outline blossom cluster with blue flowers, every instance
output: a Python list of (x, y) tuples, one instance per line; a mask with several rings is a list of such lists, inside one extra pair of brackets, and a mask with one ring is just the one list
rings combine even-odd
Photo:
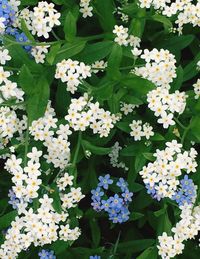
[[(188, 174), (187, 176), (186, 174), (182, 180), (180, 180), (180, 187), (178, 188), (177, 189), (175, 193), (171, 198), (171, 199), (176, 201), (180, 207), (186, 203), (189, 204), (192, 204), (196, 196), (196, 187), (193, 182), (193, 180), (188, 178)], [(150, 184), (146, 184), (145, 186), (147, 190), (147, 193), (151, 195), (151, 197), (158, 200), (159, 201), (161, 200), (162, 196), (160, 196), (155, 188), (155, 186), (150, 186)]]
[[(16, 14), (12, 7), (10, 6), (8, 1), (6, 0), (0, 0), (0, 17), (3, 18), (3, 22), (5, 29), (4, 34), (13, 36), (17, 42), (24, 43), (28, 42), (29, 41), (27, 37), (24, 32), (22, 32), (16, 28), (15, 29), (12, 25), (16, 18)], [(30, 52), (32, 48), (31, 46), (27, 46), (27, 45), (22, 47), (28, 52)]]
[(92, 195), (92, 201), (94, 201), (90, 204), (92, 205), (94, 210), (98, 211), (105, 211), (109, 216), (109, 220), (110, 220), (114, 223), (121, 223), (125, 222), (129, 219), (129, 215), (130, 213), (128, 209), (128, 205), (132, 200), (133, 193), (129, 191), (127, 182), (122, 178), (119, 178), (119, 179), (116, 184), (119, 188), (120, 191), (121, 189), (121, 193), (116, 193), (112, 196), (108, 197), (105, 192), (109, 189), (109, 185), (112, 185), (114, 181), (111, 179), (109, 174), (104, 175), (106, 176), (102, 176), (98, 177), (99, 181), (97, 188), (91, 191)]
[(55, 257), (54, 252), (55, 251), (49, 250), (42, 249), (39, 253), (38, 256), (39, 254), (40, 259), (56, 259), (56, 255)]
[(175, 194), (174, 196), (173, 194), (172, 200), (175, 200), (178, 204), (180, 206), (184, 205), (185, 203), (190, 204), (192, 204), (196, 195), (196, 186), (194, 184), (192, 179), (189, 179), (187, 175), (185, 175), (183, 179), (180, 182), (180, 187)]
[(6, 0), (0, 0), (0, 17), (3, 17), (4, 18), (4, 22), (3, 22), (5, 26), (11, 25), (14, 22), (15, 18), (15, 12), (9, 4), (10, 3)]

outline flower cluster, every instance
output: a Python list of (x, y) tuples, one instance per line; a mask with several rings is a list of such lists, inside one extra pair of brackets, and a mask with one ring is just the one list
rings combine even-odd
[(69, 123), (70, 127), (71, 127), (76, 131), (80, 130), (81, 131), (85, 131), (87, 127), (90, 127), (93, 131), (94, 134), (99, 134), (101, 138), (102, 137), (107, 137), (110, 132), (111, 128), (112, 129), (119, 118), (115, 115), (110, 113), (109, 111), (105, 111), (104, 109), (99, 107), (99, 103), (97, 102), (95, 103), (91, 102), (92, 99), (89, 100), (87, 95), (83, 96), (85, 97), (80, 97), (77, 99), (71, 99), (71, 103), (68, 110), (68, 114), (64, 117)]
[(51, 46), (48, 45), (46, 46), (39, 46), (33, 47), (31, 51), (31, 55), (35, 58), (36, 63), (44, 63), (45, 59), (45, 54), (49, 53), (48, 52), (48, 48)]
[(70, 59), (66, 60), (61, 61), (63, 62), (57, 63), (57, 65), (55, 77), (57, 79), (61, 79), (62, 82), (67, 83), (67, 91), (69, 91), (73, 94), (76, 91), (81, 79), (86, 79), (86, 78), (91, 76), (91, 67), (87, 65), (86, 66), (83, 62), (75, 61), (74, 61)]
[(158, 237), (159, 243), (158, 247), (157, 245), (159, 251), (159, 255), (164, 259), (169, 258), (173, 258), (177, 255), (181, 254), (182, 253), (185, 246), (184, 241), (191, 239), (192, 239), (199, 234), (198, 233), (200, 230), (200, 206), (194, 206), (185, 204), (184, 206), (181, 206), (181, 216), (180, 214), (181, 219), (176, 225), (176, 226), (172, 228), (172, 232), (174, 233), (174, 236), (168, 236), (166, 232), (165, 232), (160, 236)]
[(133, 35), (131, 35), (129, 36), (128, 32), (128, 28), (124, 27), (121, 24), (120, 26), (116, 25), (115, 24), (113, 31), (113, 32), (116, 36), (115, 38), (115, 42), (120, 45), (128, 46), (129, 45), (134, 48), (140, 47), (140, 45), (141, 39)]
[(129, 219), (129, 215), (130, 213), (128, 209), (128, 205), (132, 200), (133, 193), (128, 191), (128, 185), (126, 181), (122, 178), (119, 178), (119, 179), (116, 184), (120, 189), (121, 190), (121, 194), (115, 194), (112, 196), (108, 197), (105, 192), (109, 189), (109, 185), (113, 184), (113, 180), (111, 179), (109, 174), (106, 174), (104, 177), (102, 176), (99, 177), (99, 182), (97, 188), (91, 191), (92, 195), (92, 205), (94, 210), (99, 211), (105, 211), (109, 216), (109, 220), (110, 220), (114, 223), (121, 223), (125, 222)]
[[(179, 190), (178, 191), (178, 187), (180, 183), (179, 178), (182, 174), (182, 170), (186, 171), (187, 175), (191, 172), (196, 172), (197, 164), (195, 160), (197, 154), (196, 149), (192, 148), (188, 151), (184, 151), (182, 154), (182, 144), (176, 143), (178, 142), (175, 140), (166, 143), (166, 148), (163, 150), (156, 150), (156, 153), (153, 155), (157, 158), (152, 164), (152, 162), (145, 166), (143, 168), (139, 173), (142, 177), (147, 189), (147, 192), (155, 199), (159, 200), (165, 197), (171, 198), (175, 196)], [(191, 201), (191, 198), (186, 199), (182, 197), (182, 201)], [(192, 191), (191, 197), (193, 197), (193, 193)], [(182, 184), (184, 183), (184, 179), (181, 183)], [(191, 191), (190, 189), (185, 192)]]
[(101, 71), (104, 71), (105, 70), (107, 66), (107, 62), (103, 61), (105, 60), (99, 60), (101, 61), (97, 61), (91, 65), (92, 72), (96, 74), (97, 73)]
[(175, 91), (175, 93), (170, 94), (168, 90), (161, 87), (158, 87), (158, 88), (151, 91), (147, 94), (148, 107), (153, 111), (155, 116), (160, 118), (158, 119), (158, 123), (163, 124), (163, 128), (167, 128), (171, 125), (175, 125), (175, 121), (173, 120), (174, 116), (174, 113), (182, 114), (184, 112), (186, 105), (186, 101), (187, 95), (183, 92)]
[(123, 115), (128, 115), (128, 113), (132, 113), (135, 108), (139, 107), (139, 105), (132, 104), (128, 104), (123, 102), (121, 102), (121, 109), (120, 110), (125, 114)]
[(92, 11), (93, 9), (92, 5), (91, 7), (90, 4), (91, 0), (80, 0), (80, 8), (81, 6), (80, 11), (80, 13), (82, 13), (83, 18), (90, 17), (94, 16), (93, 15)]
[(196, 4), (193, 4), (192, 1), (182, 1), (178, 0), (174, 1), (167, 1), (147, 0), (139, 0), (139, 4), (141, 8), (150, 8), (151, 6), (155, 9), (160, 11), (164, 16), (170, 17), (174, 15), (177, 15), (175, 22), (178, 26), (177, 30), (178, 30), (179, 33), (182, 33), (183, 28), (184, 24), (191, 24), (194, 26), (200, 26), (200, 20), (199, 15), (200, 5), (198, 0)]
[(5, 65), (7, 61), (11, 60), (11, 58), (9, 54), (9, 51), (6, 49), (2, 47), (0, 47), (0, 63), (1, 65)]
[(198, 99), (200, 96), (200, 80), (199, 78), (195, 84), (193, 84), (195, 95), (195, 99)]
[(24, 211), (20, 217), (16, 217), (14, 221), (11, 223), (11, 227), (7, 230), (4, 244), (0, 248), (0, 258), (16, 258), (22, 250), (27, 250), (33, 243), (35, 247), (36, 246), (43, 246), (46, 244), (50, 244), (55, 241), (60, 239), (66, 241), (71, 240), (75, 240), (80, 236), (80, 231), (78, 227), (71, 229), (69, 224), (65, 221), (71, 222), (68, 218), (68, 212), (63, 212), (60, 214), (55, 211), (52, 205), (53, 199), (46, 194), (44, 194), (42, 198), (39, 199), (40, 207), (35, 211), (31, 208)]
[(29, 128), (30, 132), (30, 133), (34, 138), (35, 141), (42, 141), (44, 146), (47, 148), (47, 154), (43, 155), (49, 165), (51, 163), (55, 166), (53, 167), (63, 169), (69, 164), (70, 156), (70, 148), (69, 150), (70, 143), (68, 139), (68, 136), (72, 133), (69, 129), (69, 125), (61, 124), (58, 126), (57, 124), (58, 120), (55, 116), (55, 112), (53, 108), (51, 107), (51, 103), (49, 102), (45, 113), (44, 116), (35, 121), (33, 121), (31, 127)]
[(7, 160), (5, 166), (6, 170), (12, 174), (12, 181), (14, 185), (12, 188), (12, 190), (18, 199), (22, 199), (24, 202), (23, 204), (25, 208), (26, 208), (30, 199), (36, 198), (38, 197), (38, 193), (37, 192), (39, 189), (42, 182), (38, 177), (41, 175), (39, 159), (42, 155), (42, 151), (38, 151), (36, 147), (32, 147), (32, 152), (27, 153), (27, 157), (31, 159), (29, 160), (27, 166), (26, 164), (23, 170), (22, 165), (22, 160), (21, 158), (17, 158), (14, 154)]
[(119, 163), (119, 153), (122, 148), (119, 144), (119, 142), (115, 142), (115, 143), (112, 147), (112, 149), (110, 153), (109, 154), (110, 159), (110, 163), (113, 167), (125, 169), (123, 170), (127, 171), (128, 169), (128, 168), (125, 164), (125, 163), (121, 161)]
[(42, 259), (56, 259), (56, 256), (54, 255), (54, 251), (50, 250), (46, 250), (42, 249), (38, 254), (39, 258)]
[(185, 175), (183, 179), (180, 182), (180, 187), (172, 197), (172, 200), (175, 200), (177, 202), (179, 206), (184, 205), (186, 202), (187, 204), (191, 204), (193, 203), (195, 199), (197, 194), (196, 192), (197, 186), (195, 186), (192, 179), (189, 179), (187, 175)]
[(161, 86), (168, 89), (170, 88), (170, 84), (176, 76), (176, 69), (175, 62), (176, 64), (175, 56), (172, 54), (167, 50), (162, 49), (158, 50), (155, 48), (151, 51), (147, 50), (149, 49), (144, 49), (143, 53), (140, 57), (146, 62), (146, 65), (141, 67), (135, 68), (133, 72), (139, 76), (141, 76), (151, 81), (157, 86)]
[(15, 12), (9, 2), (10, 1), (4, 0), (0, 0), (0, 34), (3, 34), (5, 31), (6, 27), (7, 27), (13, 23), (15, 19)]
[(55, 25), (60, 25), (60, 20), (59, 22), (60, 14), (55, 8), (54, 10), (54, 5), (53, 3), (49, 3), (45, 1), (41, 1), (43, 2), (39, 2), (37, 7), (34, 7), (33, 11), (32, 24), (31, 23), (32, 34), (35, 35), (35, 34), (39, 37), (49, 38), (49, 34), (52, 30)]
[(133, 136), (135, 141), (141, 140), (142, 137), (146, 137), (144, 138), (148, 139), (152, 136), (154, 135), (153, 128), (149, 123), (146, 123), (142, 125), (142, 121), (140, 120), (133, 120), (131, 124), (129, 125), (131, 129), (130, 135)]

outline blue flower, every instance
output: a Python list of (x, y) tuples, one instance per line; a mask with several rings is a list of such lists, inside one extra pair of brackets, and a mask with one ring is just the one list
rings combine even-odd
[(94, 256), (90, 256), (89, 259), (101, 259), (101, 256), (95, 255)]
[(194, 184), (192, 179), (189, 179), (187, 175), (185, 175), (183, 179), (180, 182), (180, 187), (174, 195), (173, 194), (172, 200), (175, 200), (178, 204), (180, 206), (186, 204), (184, 203), (191, 204), (192, 204), (193, 199), (196, 195), (196, 188)]
[(114, 196), (109, 198), (110, 204), (111, 202), (111, 207), (116, 208), (121, 208), (123, 204), (123, 199), (118, 196), (120, 195), (116, 194)]
[(95, 200), (99, 201), (101, 198), (102, 195), (103, 197), (104, 193), (105, 192), (101, 191), (101, 189), (102, 188), (98, 187), (96, 189), (91, 191), (92, 195), (93, 193), (92, 199)]
[(112, 184), (114, 182), (112, 181), (114, 180), (110, 179), (110, 175), (108, 174), (107, 173), (104, 177), (102, 176), (101, 176), (97, 179), (99, 179), (99, 182), (98, 186), (102, 187), (107, 190), (108, 189), (108, 185)]
[(130, 201), (131, 203), (132, 199), (131, 197), (133, 196), (133, 194), (131, 191), (130, 193), (128, 189), (126, 189), (124, 193), (123, 192), (122, 197), (124, 197), (124, 200), (127, 201), (125, 202)]
[(102, 200), (102, 201), (101, 209), (105, 209), (103, 210), (108, 211), (110, 207), (110, 203), (109, 200)]
[(56, 256), (54, 255), (54, 251), (50, 250), (52, 251), (42, 249), (41, 252), (38, 253), (38, 254), (40, 258), (41, 259), (56, 259)]
[(121, 188), (122, 191), (125, 191), (126, 190), (128, 185), (126, 181), (125, 183), (125, 180), (123, 178), (119, 178), (118, 183), (117, 181), (117, 186)]

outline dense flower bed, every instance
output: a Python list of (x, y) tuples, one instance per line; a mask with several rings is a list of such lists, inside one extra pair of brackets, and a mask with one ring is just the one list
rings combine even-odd
[(0, 259), (27, 258), (53, 259), (58, 258), (83, 258), (98, 259), (125, 258), (150, 259), (187, 258), (198, 259), (200, 251), (198, 236), (200, 229), (200, 182), (198, 162), (199, 158), (198, 151), (200, 140), (200, 52), (199, 28), (200, 24), (200, 1), (184, 0), (167, 1), (151, 0), (57, 0), (49, 1), (27, 0), (0, 0), (0, 200)]

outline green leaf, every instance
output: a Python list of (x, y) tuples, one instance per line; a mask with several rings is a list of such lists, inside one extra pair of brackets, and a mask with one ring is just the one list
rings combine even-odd
[(143, 153), (143, 155), (146, 159), (151, 161), (155, 161), (155, 156), (154, 158), (153, 153)]
[(112, 79), (114, 80), (118, 80), (120, 78), (121, 74), (119, 70), (120, 65), (122, 58), (122, 47), (120, 45), (116, 44), (114, 44), (112, 48), (112, 50), (108, 60), (108, 63), (106, 71), (107, 71), (107, 76)]
[(76, 35), (77, 31), (76, 24), (77, 20), (75, 16), (69, 11), (66, 16), (64, 26), (65, 39), (69, 41), (73, 41)]
[(183, 70), (184, 74), (183, 81), (184, 82), (191, 79), (192, 78), (198, 74), (200, 72), (197, 69), (197, 63), (200, 59), (200, 53), (198, 54), (194, 57), (194, 61), (193, 59), (189, 64), (185, 66)]
[(20, 3), (21, 6), (26, 6), (35, 5), (40, 1), (38, 0), (21, 0)]
[(137, 212), (133, 212), (130, 214), (129, 221), (134, 221), (139, 219), (145, 216), (144, 215), (144, 214)]
[[(138, 37), (141, 38), (143, 34), (145, 26), (145, 24), (146, 22), (144, 18), (133, 18), (131, 22), (130, 28), (129, 32), (130, 30), (130, 34), (134, 34), (133, 35)], [(143, 13), (141, 9), (141, 15), (144, 15), (145, 14), (144, 10)]]
[[(70, 93), (66, 90), (66, 84), (59, 81), (56, 93), (56, 102), (55, 106), (56, 112), (58, 116), (63, 118), (67, 113), (67, 108), (71, 101)], [(66, 109), (64, 108), (62, 107), (66, 107)]]
[(49, 84), (47, 80), (43, 75), (38, 78), (36, 83), (36, 81), (31, 74), (30, 70), (24, 65), (21, 70), (20, 73), (19, 79), (20, 85), (24, 91), (26, 95), (25, 102), (26, 100), (27, 112), (28, 116), (29, 124), (31, 124), (33, 120), (36, 120), (44, 115), (47, 105), (49, 98), (50, 91), (49, 86)]
[(97, 15), (101, 25), (104, 31), (109, 32), (110, 32), (113, 30), (115, 23), (114, 13), (115, 9), (114, 2), (113, 0), (98, 0), (94, 2), (94, 13), (95, 11)]
[(157, 235), (159, 235), (163, 233), (164, 232), (168, 233), (166, 234), (171, 234), (172, 225), (168, 215), (167, 210), (165, 210), (165, 213), (160, 215), (159, 220), (157, 226)]
[(28, 95), (32, 95), (35, 91), (35, 86), (34, 88), (35, 83), (35, 80), (31, 72), (27, 66), (25, 65), (23, 65), (20, 71), (19, 79), (19, 83), (24, 92)]
[(103, 59), (110, 54), (113, 44), (113, 42), (111, 41), (102, 41), (104, 42), (99, 42), (92, 44), (86, 44), (84, 49), (78, 56), (80, 60), (89, 64), (91, 64), (95, 62), (96, 61)]
[(53, 251), (54, 251), (56, 255), (58, 255), (64, 251), (70, 246), (70, 242), (68, 240), (67, 242), (62, 240), (59, 240), (55, 241), (55, 242), (50, 245), (52, 246), (50, 246)]
[(129, 145), (121, 150), (120, 154), (123, 156), (137, 156), (139, 151), (140, 151), (140, 146), (136, 144), (133, 144)]
[(134, 75), (130, 75), (122, 77), (121, 81), (121, 85), (129, 89), (135, 90), (134, 91), (137, 98), (141, 97), (141, 95), (145, 95), (150, 91), (155, 88), (155, 85), (151, 82), (146, 79), (144, 79), (138, 76)]
[(179, 66), (176, 70), (177, 77), (174, 79), (172, 84), (171, 85), (171, 89), (173, 92), (180, 89), (182, 85), (183, 81), (184, 72), (181, 66)]
[(140, 240), (136, 240), (132, 241), (124, 242), (119, 243), (118, 248), (119, 251), (124, 252), (130, 252), (135, 253), (143, 250), (151, 246), (155, 243), (155, 240), (153, 239), (142, 239)]
[(62, 45), (58, 42), (57, 44), (52, 45), (49, 51), (46, 56), (46, 58), (47, 62), (51, 65), (55, 64), (54, 63), (55, 58), (61, 46)]
[(158, 22), (162, 23), (165, 29), (168, 30), (173, 27), (172, 23), (171, 23), (170, 19), (162, 15), (158, 14), (154, 14), (152, 17), (153, 20)]
[(90, 227), (91, 231), (93, 244), (94, 248), (98, 248), (99, 244), (100, 244), (101, 234), (100, 228), (99, 228), (97, 220), (95, 218), (91, 218), (93, 219), (90, 219), (89, 224), (90, 222)]
[(199, 131), (200, 127), (200, 116), (198, 115), (194, 117), (193, 118), (191, 122), (191, 130), (193, 134), (198, 140), (199, 142), (200, 140), (200, 129)]
[(155, 133), (154, 135), (150, 137), (150, 140), (155, 141), (162, 141), (166, 139), (160, 134), (159, 133)]
[(86, 42), (87, 41), (76, 41), (78, 42), (68, 43), (64, 44), (57, 53), (57, 54), (53, 63), (54, 64), (56, 64), (64, 59), (67, 59), (79, 53), (84, 49)]
[(101, 147), (96, 146), (89, 142), (85, 140), (82, 140), (82, 145), (84, 149), (84, 150), (88, 150), (97, 155), (105, 155), (110, 153), (111, 152), (111, 148)]
[(140, 105), (144, 103), (142, 100), (136, 97), (131, 95), (131, 93), (129, 93), (129, 94), (122, 97), (121, 101), (122, 101), (129, 104)]
[(139, 172), (145, 164), (146, 160), (146, 159), (143, 154), (138, 154), (135, 159), (135, 168), (136, 172)]
[(148, 248), (137, 257), (136, 259), (157, 259), (158, 255), (157, 248), (155, 247), (150, 247)]
[(194, 35), (189, 35), (189, 34), (187, 35), (175, 36), (165, 37), (159, 42), (155, 45), (157, 45), (157, 47), (167, 49), (171, 51), (173, 53), (179, 52), (180, 50), (185, 48), (191, 44), (194, 39)]
[(103, 101), (105, 100), (109, 100), (111, 97), (113, 93), (113, 87), (115, 86), (116, 82), (108, 80), (106, 81), (104, 82), (106, 83), (101, 84), (95, 88), (92, 89), (92, 96), (95, 96), (99, 101), (99, 99)]
[(60, 197), (59, 192), (59, 190), (56, 184), (54, 182), (50, 187), (52, 191), (51, 190), (50, 197), (53, 198), (53, 202), (52, 205), (56, 212), (60, 214), (62, 213), (62, 209)]
[(131, 123), (125, 122), (118, 122), (117, 124), (116, 122), (116, 127), (125, 132), (129, 134), (131, 130), (129, 124)]
[(17, 215), (17, 211), (12, 211), (6, 214), (1, 217), (0, 218), (0, 230), (7, 228), (9, 225), (10, 227), (11, 222), (14, 220)]
[(33, 36), (27, 27), (26, 23), (24, 19), (21, 19), (21, 28), (22, 30), (30, 41), (34, 42), (35, 40)]

